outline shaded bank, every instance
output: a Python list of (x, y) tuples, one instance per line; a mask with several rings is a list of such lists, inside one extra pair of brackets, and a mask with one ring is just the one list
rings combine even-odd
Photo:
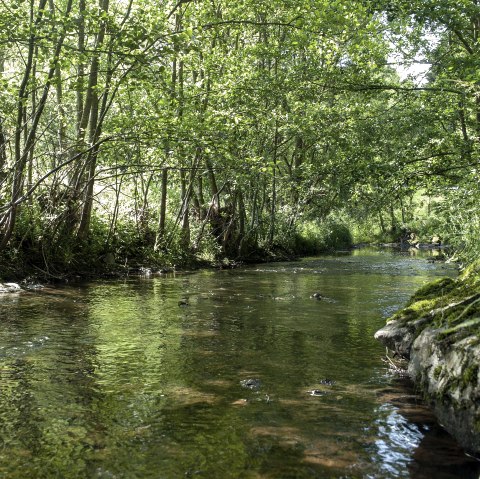
[(122, 237), (122, 245), (107, 246), (103, 237), (107, 231), (99, 231), (87, 241), (72, 243), (68, 238), (58, 243), (50, 242), (46, 245), (24, 242), (19, 248), (11, 247), (0, 255), (0, 281), (20, 281), (28, 278), (32, 281), (54, 282), (75, 278), (92, 279), (110, 277), (117, 278), (129, 276), (148, 276), (182, 270), (196, 270), (202, 268), (228, 269), (236, 267), (241, 264), (253, 264), (294, 260), (306, 256), (311, 256), (339, 250), (351, 250), (353, 246), (353, 238), (347, 226), (334, 220), (329, 220), (318, 224), (307, 224), (297, 231), (293, 229), (284, 235), (281, 240), (270, 245), (260, 241), (246, 243), (239, 247), (224, 249), (217, 239), (210, 237), (208, 243), (195, 248), (181, 243), (179, 238), (175, 238), (170, 247), (155, 249), (154, 245), (144, 241), (134, 235), (126, 235)]
[(375, 334), (376, 338), (399, 356), (409, 360), (408, 373), (427, 399), (433, 404), (438, 417), (447, 430), (452, 433), (466, 450), (476, 454), (480, 453), (480, 289), (479, 277), (473, 267), (456, 280), (449, 278), (441, 279), (422, 288), (412, 297), (407, 306), (389, 319), (386, 325)]

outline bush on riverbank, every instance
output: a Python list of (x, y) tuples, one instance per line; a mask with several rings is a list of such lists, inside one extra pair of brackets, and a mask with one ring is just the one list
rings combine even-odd
[(346, 249), (352, 247), (352, 236), (349, 229), (343, 222), (333, 219), (306, 222), (295, 230), (280, 218), (271, 244), (257, 237), (247, 235), (243, 238), (233, 236), (226, 242), (220, 237), (216, 237), (210, 226), (191, 223), (190, 238), (186, 240), (181, 229), (175, 229), (175, 225), (168, 223), (164, 237), (156, 244), (155, 231), (147, 224), (142, 230), (136, 222), (118, 221), (114, 231), (104, 217), (93, 217), (90, 233), (86, 239), (80, 240), (70, 232), (57, 228), (43, 229), (41, 223), (33, 222), (30, 215), (28, 220), (21, 222), (13, 242), (19, 247), (6, 249), (2, 255), (0, 276), (4, 279), (22, 279), (26, 276), (31, 275), (53, 280), (75, 275), (88, 276), (100, 276), (106, 274), (124, 274), (131, 269), (143, 267), (161, 269), (174, 267), (223, 266), (243, 262), (256, 262), (286, 260), (301, 255), (312, 255), (333, 250)]
[(336, 219), (328, 219), (323, 222), (309, 222), (305, 223), (299, 227), (295, 240), (295, 252), (299, 254), (311, 255), (329, 251), (347, 249), (351, 248), (353, 244), (353, 239), (350, 230), (346, 224)]

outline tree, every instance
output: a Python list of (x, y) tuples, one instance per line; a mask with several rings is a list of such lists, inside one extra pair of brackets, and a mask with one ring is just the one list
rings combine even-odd
[[(291, 248), (299, 225), (305, 221), (321, 221), (336, 211), (381, 224), (385, 232), (409, 221), (413, 195), (420, 190), (447, 189), (459, 182), (460, 172), (468, 171), (473, 179), (479, 133), (477, 61), (477, 11), (475, 2), (406, 2), (399, 0), (370, 2), (311, 0), (179, 2), (80, 0), (77, 5), (67, 0), (33, 0), (2, 8), (0, 67), (4, 86), (0, 116), (0, 206), (1, 250), (30, 245), (33, 250), (58, 249), (67, 259), (82, 250), (93, 257), (112, 251), (125, 255), (134, 249), (158, 256), (172, 249), (199, 255), (204, 243), (222, 255), (233, 256), (257, 249)], [(433, 64), (428, 83), (419, 84), (410, 79), (401, 81), (389, 64), (394, 37), (410, 59), (422, 51)], [(429, 42), (427, 33), (435, 32), (435, 42)], [(121, 235), (130, 237), (130, 247)]]

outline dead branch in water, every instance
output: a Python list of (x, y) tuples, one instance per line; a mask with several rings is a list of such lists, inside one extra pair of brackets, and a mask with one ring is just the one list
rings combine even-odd
[(396, 374), (402, 376), (408, 376), (407, 365), (407, 361), (404, 359), (395, 360), (391, 358), (387, 353), (383, 359), (382, 357), (382, 362), (383, 362), (388, 365), (388, 368), (391, 373)]

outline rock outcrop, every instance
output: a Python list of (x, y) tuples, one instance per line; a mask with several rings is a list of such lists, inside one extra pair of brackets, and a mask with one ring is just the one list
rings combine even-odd
[(465, 449), (476, 454), (480, 454), (480, 289), (477, 276), (468, 275), (456, 280), (447, 278), (428, 285), (414, 295), (406, 308), (394, 315), (381, 330), (376, 333), (375, 337), (398, 355), (409, 360), (408, 374), (432, 404), (440, 421)]
[(8, 293), (19, 292), (21, 291), (21, 287), (16, 283), (0, 283), (0, 293)]

